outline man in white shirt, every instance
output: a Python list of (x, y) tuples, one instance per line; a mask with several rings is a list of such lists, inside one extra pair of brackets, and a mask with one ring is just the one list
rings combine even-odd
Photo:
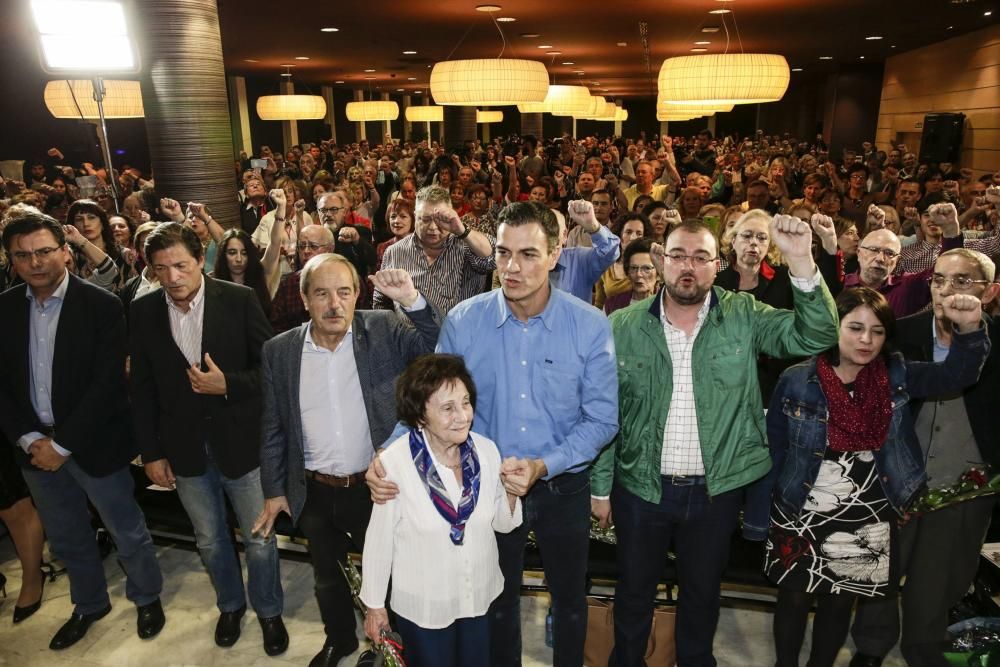
[(339, 660), (358, 649), (352, 595), (337, 563), (346, 561), (348, 551), (362, 551), (372, 504), (363, 478), (376, 447), (388, 438), (396, 421), (394, 382), (411, 360), (434, 349), (440, 326), (439, 318), (402, 268), (379, 271), (371, 279), (378, 291), (400, 305), (403, 316), (394, 311), (355, 311), (360, 289), (358, 273), (349, 260), (337, 254), (323, 253), (310, 259), (300, 273), (301, 296), (311, 320), (268, 341), (263, 350), (262, 381), (264, 396), (261, 465), (261, 481), (266, 501), (253, 532), (268, 537), (279, 514), (285, 512), (307, 537), (314, 570), (316, 595), (327, 638), (323, 648), (310, 663), (310, 667), (335, 666)]

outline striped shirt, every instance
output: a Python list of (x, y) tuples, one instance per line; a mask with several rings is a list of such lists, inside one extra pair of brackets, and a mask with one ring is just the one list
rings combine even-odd
[[(937, 258), (944, 250), (941, 244), (937, 244), (924, 240), (919, 240), (915, 243), (902, 249), (895, 273), (918, 273), (933, 267)], [(984, 238), (967, 238), (963, 236), (963, 243), (960, 247), (981, 252), (995, 260), (1000, 254), (1000, 235), (992, 234)]]
[(166, 290), (164, 292), (167, 304), (171, 333), (174, 341), (190, 365), (200, 364), (201, 358), (202, 338), (204, 315), (205, 282), (203, 277), (196, 295), (189, 305), (189, 309), (185, 312), (173, 302)]
[[(416, 235), (412, 233), (387, 248), (383, 257), (382, 270), (396, 268), (405, 270), (411, 275), (414, 286), (430, 303), (442, 313), (446, 313), (459, 302), (483, 292), (485, 288), (484, 276), (496, 269), (495, 254), (478, 258), (464, 241), (450, 235), (446, 240), (443, 249), (435, 260), (429, 261)], [(373, 295), (373, 309), (392, 309), (394, 304), (389, 298), (376, 289)], [(486, 235), (495, 253), (496, 242), (494, 236)]]

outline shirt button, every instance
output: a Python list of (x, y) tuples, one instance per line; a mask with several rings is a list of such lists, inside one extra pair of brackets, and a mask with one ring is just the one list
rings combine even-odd
[(522, 360), (521, 363), (522, 366), (526, 366), (527, 365), (527, 361), (526, 360)]
[(520, 426), (520, 430), (523, 432), (527, 431), (526, 430), (526, 427), (522, 426), (521, 428)]
[(523, 327), (525, 328), (522, 328), (523, 333), (524, 332), (528, 332), (528, 328), (527, 327)]
[(525, 399), (526, 398), (526, 394), (523, 393), (519, 395), (521, 399)]

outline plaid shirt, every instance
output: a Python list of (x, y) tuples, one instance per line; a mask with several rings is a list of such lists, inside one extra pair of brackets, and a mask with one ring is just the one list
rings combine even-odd
[(962, 243), (948, 243), (948, 239), (943, 239), (943, 244), (936, 244), (926, 241), (919, 241), (902, 249), (895, 273), (918, 273), (933, 268), (937, 258), (944, 250), (960, 247), (981, 252), (994, 259), (1000, 254), (1000, 228), (998, 228), (997, 233), (988, 237), (975, 239), (962, 237)]
[(272, 301), (270, 319), (275, 335), (297, 327), (310, 318), (304, 306), (300, 293), (300, 270), (282, 277)]

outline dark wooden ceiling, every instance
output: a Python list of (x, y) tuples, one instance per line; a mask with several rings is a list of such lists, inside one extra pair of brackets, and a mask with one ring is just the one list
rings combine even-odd
[[(545, 61), (554, 82), (587, 84), (597, 94), (619, 97), (656, 95), (656, 76), (664, 58), (690, 53), (695, 41), (709, 41), (707, 53), (720, 53), (728, 51), (769, 52), (784, 54), (793, 68), (803, 68), (792, 80), (829, 71), (845, 64), (880, 62), (892, 55), (982, 27), (994, 19), (983, 15), (997, 0), (732, 0), (498, 0), (502, 9), (493, 16), (516, 18), (514, 22), (499, 23), (503, 38), (489, 14), (475, 11), (478, 2), (462, 0), (398, 0), (332, 1), (281, 4), (268, 0), (219, 0), (226, 68), (233, 73), (279, 77), (282, 64), (293, 64), (294, 81), (374, 88), (383, 92), (427, 90), (431, 64), (446, 59), (506, 56)], [(715, 9), (731, 9), (730, 15), (709, 14)], [(702, 33), (703, 27), (718, 27), (717, 33)], [(337, 27), (339, 32), (320, 32), (323, 27)], [(876, 34), (881, 40), (866, 40)]]

